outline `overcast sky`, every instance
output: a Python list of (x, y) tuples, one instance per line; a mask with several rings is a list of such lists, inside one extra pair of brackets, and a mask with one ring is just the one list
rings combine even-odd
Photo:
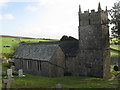
[(64, 35), (72, 36), (76, 38), (78, 38), (78, 15), (79, 3), (81, 6), (82, 12), (89, 9), (89, 10), (93, 9), (97, 10), (99, 1), (101, 4), (102, 9), (105, 10), (106, 5), (109, 8), (107, 9), (111, 9), (113, 5), (117, 0), (0, 0), (0, 34), (5, 35), (25, 36), (29, 37), (42, 38), (50, 38), (59, 39)]

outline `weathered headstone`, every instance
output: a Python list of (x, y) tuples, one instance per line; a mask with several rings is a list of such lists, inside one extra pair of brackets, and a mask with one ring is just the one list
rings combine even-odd
[(6, 78), (8, 79), (3, 79), (3, 83), (4, 83), (6, 88), (10, 88), (10, 85), (11, 83), (14, 79), (9, 76), (9, 77)]
[(59, 83), (55, 85), (55, 88), (59, 89), (62, 88), (62, 84), (59, 84)]
[(8, 69), (7, 72), (7, 79), (3, 79), (3, 83), (5, 83), (5, 87), (8, 88), (10, 88), (10, 85), (13, 80), (13, 78), (11, 77), (13, 77), (12, 73), (12, 69)]
[(3, 58), (6, 60), (6, 57)]
[(8, 69), (7, 72), (7, 76), (9, 77), (13, 77), (12, 73), (12, 69)]
[(7, 59), (10, 61), (11, 61), (11, 58)]
[(20, 69), (18, 71), (18, 76), (21, 77), (25, 77), (25, 75), (23, 75), (23, 71), (24, 70)]
[(2, 59), (0, 57), (0, 63), (2, 63)]
[(11, 66), (12, 72), (13, 74), (15, 71), (15, 66)]

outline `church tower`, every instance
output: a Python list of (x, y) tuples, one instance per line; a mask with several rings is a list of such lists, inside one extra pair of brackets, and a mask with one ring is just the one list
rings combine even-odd
[(109, 32), (108, 19), (108, 15), (107, 10), (104, 11), (101, 9), (100, 2), (98, 6), (98, 11), (96, 12), (95, 10), (91, 10), (91, 12), (87, 11), (84, 11), (84, 13), (81, 12), (81, 8), (79, 5), (79, 52), (80, 50), (79, 56), (80, 54), (79, 62), (79, 66), (80, 70), (79, 75), (85, 76), (102, 77), (106, 77), (110, 76), (110, 59), (109, 42)]

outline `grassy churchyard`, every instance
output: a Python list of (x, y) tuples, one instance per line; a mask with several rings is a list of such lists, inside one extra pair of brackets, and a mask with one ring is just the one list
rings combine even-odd
[[(24, 73), (25, 77), (18, 77), (17, 72), (14, 73), (14, 79), (10, 85), (11, 88), (55, 88), (55, 85), (59, 83), (62, 84), (63, 89), (64, 88), (118, 88), (120, 85), (120, 77), (119, 79), (120, 75), (117, 73), (120, 73), (120, 71), (114, 71), (113, 69), (113, 65), (111, 65), (111, 73), (117, 77), (115, 79), (99, 78), (88, 77), (78, 76), (68, 76), (52, 78), (37, 76), (32, 75), (30, 74)], [(20, 42), (22, 41), (33, 42), (38, 42), (42, 40), (24, 39), (22, 39), (18, 40), (14, 38), (0, 38), (2, 41), (2, 46), (1, 45), (0, 47), (2, 47), (2, 51), (1, 53), (13, 53), (14, 51), (15, 50), (11, 48), (15, 47), (13, 46), (16, 45)], [(3, 63), (2, 64), (2, 70), (4, 74), (7, 70), (7, 67), (5, 67), (9, 64), (5, 62)], [(120, 45), (111, 45), (110, 47), (117, 50), (120, 50)], [(115, 57), (120, 54), (117, 54), (119, 53), (111, 50), (111, 57)], [(2, 85), (3, 88), (5, 88), (5, 84), (1, 84), (0, 82), (0, 86)], [(3, 47), (5, 46), (11, 46), (9, 47)], [(6, 76), (2, 75), (3, 78)], [(49, 40), (45, 40), (43, 41), (47, 41)]]
[[(112, 80), (105, 78), (95, 78), (91, 77), (75, 76), (67, 76), (61, 77), (51, 78), (47, 77), (35, 76), (30, 74), (24, 73), (25, 77), (19, 77), (17, 76), (17, 72), (15, 72), (14, 79), (15, 80), (11, 83), (10, 87), (13, 88), (55, 88), (55, 85), (59, 83), (62, 84), (63, 89), (64, 88), (117, 88), (120, 84), (119, 85), (118, 80), (120, 80), (120, 78), (117, 78), (120, 77), (120, 76), (116, 74), (120, 73), (118, 70), (117, 72), (113, 70), (113, 66), (111, 66), (111, 73), (113, 73), (116, 77), (115, 79), (110, 79)], [(7, 69), (7, 63), (3, 63), (2, 68), (3, 68), (3, 72), (5, 72)], [(3, 89), (5, 86), (5, 84), (3, 84)]]

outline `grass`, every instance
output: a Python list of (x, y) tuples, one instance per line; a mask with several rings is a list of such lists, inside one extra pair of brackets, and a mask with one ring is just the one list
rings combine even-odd
[(34, 76), (29, 74), (24, 74), (27, 76), (23, 78), (22, 76), (22, 78), (16, 77), (14, 77), (14, 81), (11, 85), (11, 88), (55, 88), (55, 85), (59, 83), (63, 85), (63, 88), (117, 88), (118, 83), (117, 80), (117, 79), (110, 81), (106, 80), (108, 79), (98, 78), (85, 77), (79, 76), (67, 76), (61, 77), (51, 78), (38, 76)]
[(110, 56), (113, 57), (120, 56), (120, 53), (114, 51), (110, 51)]
[[(13, 53), (14, 51), (14, 49), (13, 48), (19, 44), (21, 42), (35, 42), (48, 41), (53, 41), (55, 40), (50, 40), (36, 39), (24, 39), (16, 38), (12, 38), (0, 37), (0, 42), (2, 42), (2, 45), (1, 43), (0, 48), (2, 48), (2, 50), (0, 50), (0, 53)], [(11, 46), (9, 47), (3, 47), (5, 46)]]
[[(108, 79), (104, 78), (95, 78), (91, 77), (75, 76), (69, 76), (59, 77), (53, 78), (45, 77), (37, 76), (25, 73), (23, 73), (27, 76), (25, 77), (20, 77), (14, 76), (14, 80), (11, 85), (11, 88), (55, 88), (55, 85), (59, 83), (63, 85), (63, 88), (117, 88), (118, 86), (118, 79), (116, 79), (109, 81)], [(2, 64), (3, 72), (7, 70), (6, 64), (7, 66), (8, 64), (9, 63), (4, 63)], [(115, 73), (117, 72), (113, 71), (113, 66), (111, 66), (111, 71), (113, 74), (117, 74)], [(4, 88), (4, 83), (3, 86)]]
[(114, 42), (118, 43), (119, 39), (118, 38), (114, 38), (114, 37), (110, 39), (110, 43), (116, 43)]
[(120, 71), (116, 71), (112, 68), (114, 68), (114, 65), (111, 65), (111, 73), (117, 77), (119, 77), (120, 75)]
[[(110, 53), (111, 57), (115, 57), (120, 55), (120, 53), (116, 52), (111, 50)], [(120, 45), (110, 45), (110, 48), (118, 50), (120, 50)]]
[[(0, 46), (0, 50), (1, 48), (3, 49), (1, 50), (0, 51), (0, 53), (13, 53), (14, 51), (14, 47), (16, 46), (21, 42), (36, 42), (47, 41), (51, 41), (49, 40), (35, 39), (27, 39), (13, 38), (9, 38), (3, 37), (1, 38), (0, 36), (0, 40), (2, 43)], [(120, 45), (110, 45), (111, 48), (118, 50), (120, 50)], [(118, 52), (112, 51), (110, 53), (112, 57), (120, 55), (120, 54), (116, 53)], [(11, 46), (9, 47), (3, 47), (5, 46)], [(113, 37), (113, 42), (115, 40)], [(112, 43), (111, 39), (110, 42)], [(57, 41), (55, 40), (54, 40), (52, 41)], [(4, 56), (3, 55), (3, 57), (4, 57)]]
[(115, 50), (120, 50), (120, 45), (110, 45), (110, 48), (117, 49)]

